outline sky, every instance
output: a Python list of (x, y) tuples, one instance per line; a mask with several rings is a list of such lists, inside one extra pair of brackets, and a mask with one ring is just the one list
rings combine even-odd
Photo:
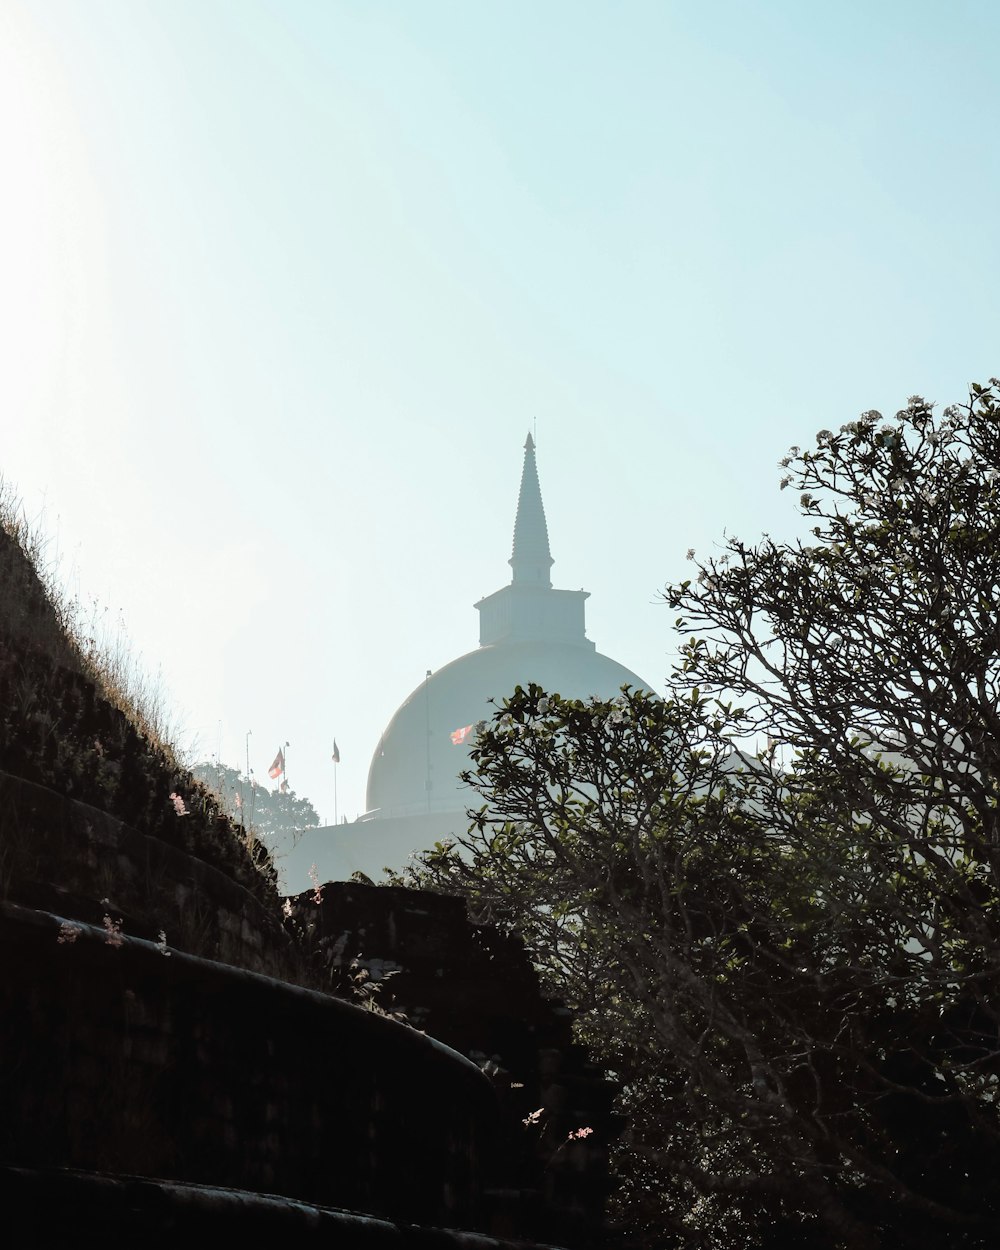
[(707, 557), (729, 535), (790, 539), (804, 530), (793, 497), (778, 490), (780, 456), (874, 407), (891, 414), (916, 392), (944, 404), (965, 399), (969, 382), (1000, 374), (999, 80), (1000, 6), (990, 2), (642, 0), (0, 0), (0, 472), (42, 534), (57, 577), (162, 686), (178, 743), (191, 763), (217, 756), (260, 777), (286, 741), (289, 782), (328, 821), (363, 812), (368, 764), (388, 719), (425, 675), (479, 644), (475, 601), (506, 583), (524, 435), (534, 429), (557, 587), (589, 589), (588, 635), (604, 651), (662, 690), (677, 646), (662, 588), (689, 575), (688, 547)]

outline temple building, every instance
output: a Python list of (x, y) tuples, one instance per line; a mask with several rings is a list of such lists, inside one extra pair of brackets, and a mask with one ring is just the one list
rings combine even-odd
[(598, 652), (585, 631), (585, 603), (589, 592), (554, 589), (549, 571), (553, 565), (536, 464), (534, 441), (529, 433), (524, 448), (524, 459), (514, 530), (510, 583), (475, 604), (479, 617), (479, 646), (433, 673), (429, 672), (389, 721), (374, 751), (367, 783), (366, 812), (355, 821), (306, 831), (280, 864), (288, 891), (307, 890), (313, 863), (320, 881), (345, 879), (358, 870), (377, 880), (384, 866), (403, 868), (411, 854), (468, 828), (467, 808), (479, 806), (479, 797), (458, 779), (467, 762), (476, 723), (491, 716), (498, 702), (529, 681), (568, 698), (613, 698), (624, 684), (645, 689), (654, 688), (624, 666)]

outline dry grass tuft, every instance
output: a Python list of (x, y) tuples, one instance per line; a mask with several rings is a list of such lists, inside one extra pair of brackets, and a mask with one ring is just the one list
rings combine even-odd
[(149, 677), (127, 636), (120, 617), (114, 629), (109, 627), (108, 610), (93, 599), (88, 606), (77, 596), (70, 596), (60, 584), (58, 563), (50, 554), (51, 540), (27, 516), (22, 502), (8, 482), (0, 478), (0, 638), (7, 637), (31, 651), (45, 653), (52, 661), (90, 679), (103, 697), (127, 717), (136, 730), (165, 755), (178, 770), (184, 767), (160, 676)]
[(159, 678), (151, 680), (144, 671), (119, 622), (115, 630), (107, 628), (107, 611), (94, 603), (88, 608), (62, 590), (56, 561), (49, 557), (49, 540), (29, 520), (15, 491), (0, 477), (0, 769), (95, 806), (136, 829), (174, 844), (223, 870), (260, 897), (276, 901), (274, 866), (264, 846), (241, 831), (222, 811), (218, 801), (192, 775), (182, 759), (168, 720), (166, 698)]

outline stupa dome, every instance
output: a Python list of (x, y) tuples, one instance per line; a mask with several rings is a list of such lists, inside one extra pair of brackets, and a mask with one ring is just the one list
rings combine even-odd
[(623, 685), (649, 688), (635, 673), (597, 651), (586, 636), (584, 610), (587, 592), (552, 589), (550, 574), (552, 560), (537, 471), (534, 440), (527, 435), (511, 557), (512, 582), (475, 605), (480, 614), (480, 647), (432, 673), (404, 702), (389, 723), (375, 751), (367, 782), (368, 817), (387, 818), (464, 809), (472, 797), (457, 777), (466, 764), (472, 735), (462, 738), (462, 731), (491, 715), (495, 707), (519, 685), (535, 682), (549, 692), (571, 698), (614, 697)]
[(452, 734), (493, 714), (492, 698), (498, 704), (518, 686), (534, 682), (546, 690), (569, 698), (614, 697), (623, 685), (646, 687), (639, 677), (620, 664), (594, 650), (569, 643), (534, 640), (503, 643), (484, 647), (460, 657), (429, 676), (406, 700), (390, 721), (372, 761), (368, 777), (367, 804), (370, 814), (391, 817), (475, 806), (474, 796), (456, 780), (458, 771), (467, 766), (467, 743), (453, 743)]
[(305, 889), (316, 870), (323, 880), (343, 879), (357, 870), (376, 877), (384, 866), (403, 868), (411, 854), (468, 829), (467, 809), (479, 806), (476, 793), (461, 783), (458, 776), (468, 765), (477, 722), (487, 719), (516, 686), (534, 683), (566, 698), (614, 698), (623, 685), (652, 690), (650, 684), (619, 663), (597, 652), (584, 627), (587, 592), (553, 589), (550, 574), (552, 560), (537, 471), (534, 442), (529, 433), (524, 448), (524, 459), (514, 530), (510, 583), (475, 604), (480, 616), (480, 646), (425, 677), (394, 714), (377, 743), (369, 771), (365, 814), (352, 822), (306, 831), (280, 865), (290, 891)]

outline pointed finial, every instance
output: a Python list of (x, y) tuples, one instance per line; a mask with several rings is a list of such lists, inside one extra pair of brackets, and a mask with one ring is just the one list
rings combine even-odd
[(550, 554), (547, 530), (536, 467), (534, 438), (529, 430), (524, 446), (524, 459), (515, 524), (512, 556), (509, 561), (513, 571), (512, 583), (524, 583), (551, 589), (549, 570), (554, 562)]

